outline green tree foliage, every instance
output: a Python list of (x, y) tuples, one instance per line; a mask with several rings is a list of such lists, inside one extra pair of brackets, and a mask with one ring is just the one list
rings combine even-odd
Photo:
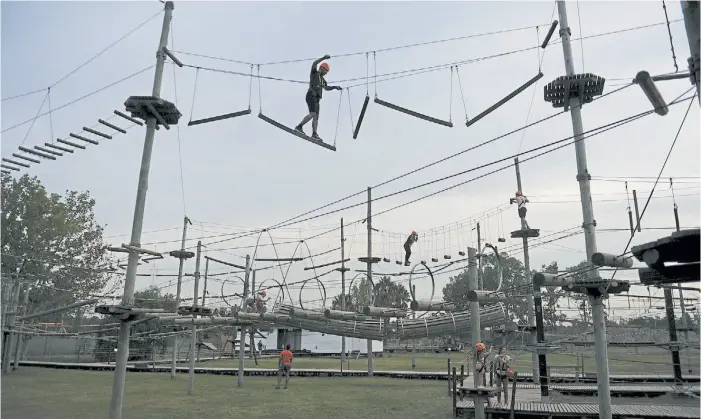
[[(505, 253), (500, 253), (503, 270), (503, 277), (502, 290), (508, 295), (512, 296), (516, 295), (521, 297), (514, 297), (504, 304), (509, 317), (520, 323), (527, 322), (527, 305), (525, 295), (530, 282), (525, 276), (525, 269), (521, 261), (509, 256)], [(467, 294), (469, 289), (468, 284), (467, 269), (455, 276), (449, 278), (449, 282), (442, 288), (444, 301), (455, 303), (459, 309), (464, 310), (468, 308)], [(492, 254), (488, 254), (482, 257), (483, 280), (484, 290), (496, 290), (498, 283), (496, 256)]]
[[(399, 283), (391, 281), (391, 278), (384, 276), (373, 285), (365, 278), (360, 279), (358, 285), (353, 284), (353, 286), (345, 296), (346, 302), (346, 311), (351, 311), (362, 312), (364, 307), (369, 305), (373, 305), (373, 298), (375, 306), (388, 307), (393, 307), (406, 309), (411, 296), (405, 286)], [(341, 294), (335, 296), (332, 302), (332, 309), (337, 310), (341, 310)]]
[[(559, 302), (562, 297), (566, 295), (564, 293), (559, 287), (545, 287), (544, 292), (542, 295), (542, 308), (544, 325), (554, 327), (560, 322), (566, 319), (566, 314), (561, 311)], [(547, 265), (542, 265), (541, 270), (542, 272), (556, 274), (558, 273), (558, 263), (554, 261)], [(534, 275), (536, 271), (531, 274)]]
[[(30, 311), (38, 311), (70, 303), (102, 290), (108, 279), (107, 265), (109, 261), (103, 241), (103, 229), (96, 221), (94, 212), (95, 202), (88, 192), (66, 191), (64, 196), (54, 193), (49, 193), (37, 178), (26, 175), (16, 179), (4, 174), (1, 178), (2, 184), (1, 201), (2, 273), (13, 273), (35, 285), (29, 295)], [(44, 319), (48, 321), (60, 319), (61, 313)]]
[[(129, 360), (150, 360), (154, 353), (164, 354), (169, 340), (160, 338), (149, 338), (150, 332), (159, 332), (159, 322), (156, 318), (147, 321), (138, 323), (132, 326), (130, 344)], [(163, 309), (167, 312), (175, 312), (177, 308), (176, 300), (173, 294), (162, 294), (158, 287), (152, 286), (144, 290), (136, 291), (133, 297), (140, 308)], [(114, 350), (117, 346), (118, 330), (110, 330), (97, 335), (97, 341), (93, 351), (94, 358), (98, 362), (109, 362), (114, 361), (115, 354)], [(107, 317), (102, 320), (103, 327), (108, 328), (107, 324), (115, 322), (113, 318)], [(207, 336), (200, 336), (201, 340)]]

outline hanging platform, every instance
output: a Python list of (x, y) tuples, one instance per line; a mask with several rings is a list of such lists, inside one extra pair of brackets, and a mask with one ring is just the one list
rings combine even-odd
[(200, 119), (188, 122), (188, 126), (192, 126), (197, 125), (219, 121), (223, 120), (251, 114), (251, 108), (241, 111), (219, 115), (207, 118)]
[(459, 256), (460, 256), (464, 257), (466, 254), (464, 251), (460, 251), (458, 252)]
[(388, 263), (390, 262), (390, 259), (388, 258), (383, 258), (383, 262)]
[(430, 261), (434, 262), (434, 263), (439, 261), (438, 258), (434, 258), (436, 257), (430, 259), (432, 260)]
[(468, 127), (500, 107), (523, 91), (543, 77), (543, 73), (539, 71), (538, 75), (537, 75), (518, 88), (502, 99), (493, 105), (488, 108), (484, 111), (466, 122), (466, 126)]
[(211, 316), (213, 315), (213, 309), (206, 307), (194, 306), (181, 306), (177, 308), (177, 313), (182, 316), (190, 315)]
[(357, 139), (358, 134), (366, 112), (369, 102), (370, 96), (366, 95), (356, 126), (353, 133), (353, 139)]
[(259, 113), (258, 117), (268, 123), (280, 129), (298, 137), (314, 144), (335, 152), (336, 151), (336, 147), (319, 140), (314, 139), (298, 132), (293, 129), (289, 128), (270, 118), (261, 113)]
[(398, 265), (402, 265), (403, 263), (404, 262), (398, 260), (394, 262)]
[[(381, 258), (377, 257), (372, 257), (370, 261), (372, 262), (370, 263), (379, 263), (381, 260)], [(366, 257), (359, 257), (358, 260), (359, 261), (363, 263), (367, 263), (368, 262), (368, 258)]]
[(498, 242), (501, 243), (507, 242), (506, 241), (506, 239), (501, 237), (499, 239), (498, 237)]
[(374, 102), (378, 104), (408, 115), (440, 125), (453, 128), (452, 122), (446, 121), (425, 115), (393, 104), (379, 99), (375, 97)]
[(511, 238), (534, 238), (539, 237), (540, 233), (540, 229), (526, 229), (524, 230), (520, 230), (512, 231), (511, 234)]

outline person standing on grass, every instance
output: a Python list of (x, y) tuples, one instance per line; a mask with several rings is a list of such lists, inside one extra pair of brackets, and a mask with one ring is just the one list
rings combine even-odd
[(277, 384), (276, 389), (280, 389), (280, 384), (283, 373), (285, 376), (285, 384), (284, 389), (288, 388), (292, 360), (293, 358), (293, 354), (290, 350), (290, 344), (287, 344), (284, 349), (280, 354), (277, 379)]

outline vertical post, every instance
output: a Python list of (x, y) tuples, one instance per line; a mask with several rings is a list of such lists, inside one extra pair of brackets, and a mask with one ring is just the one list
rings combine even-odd
[[(549, 402), (549, 389), (548, 384), (550, 376), (550, 369), (548, 369), (546, 356), (544, 352), (538, 352), (537, 354), (538, 364), (539, 380), (542, 401), (545, 403)], [(545, 342), (544, 331), (544, 325), (542, 309), (542, 303), (541, 290), (540, 286), (533, 284), (534, 298), (534, 302), (536, 325), (536, 331), (537, 343), (541, 344)]]
[(10, 314), (6, 316), (7, 318), (7, 327), (10, 331), (7, 336), (5, 343), (6, 343), (3, 354), (2, 371), (3, 375), (9, 373), (10, 362), (12, 355), (13, 339), (20, 337), (16, 337), (12, 330), (15, 329), (15, 321), (17, 314), (21, 284), (19, 276), (13, 275), (15, 279), (13, 285), (9, 287), (11, 290), (11, 302), (9, 306)]
[[(341, 220), (341, 275), (341, 284), (342, 288), (341, 293), (341, 310), (345, 311), (346, 307), (345, 284), (345, 248), (344, 225), (344, 221), (342, 217)], [(345, 336), (342, 336), (341, 343), (341, 367), (340, 369), (343, 373), (343, 367), (346, 355), (346, 340)]]
[[(245, 351), (246, 329), (245, 325), (241, 325), (240, 328), (239, 356), (239, 361), (237, 379), (237, 385), (240, 389), (244, 384), (243, 375), (244, 377), (244, 363)], [(246, 264), (244, 286), (244, 290), (243, 294), (245, 300), (249, 293), (248, 287), (249, 283), (249, 279), (251, 259), (249, 255), (246, 255)], [(236, 344), (232, 343), (232, 352), (235, 345)], [(235, 334), (234, 339), (235, 341)]]
[[(471, 337), (473, 350), (476, 344), (481, 342), (481, 329), (479, 311), (479, 302), (470, 302)], [(478, 272), (476, 259), (478, 250), (468, 247), (467, 251), (468, 261), (468, 290), (471, 291), (477, 290), (478, 286)], [(484, 399), (475, 392), (473, 396), (475, 411), (475, 419), (485, 419)], [(478, 356), (475, 356), (472, 364), (472, 371), (474, 372), (473, 383), (475, 388), (479, 387), (483, 385), (480, 375), (477, 372), (477, 363), (480, 361)]]
[(451, 373), (452, 380), (453, 384), (452, 393), (452, 402), (453, 418), (457, 418), (457, 402), (456, 398), (457, 394), (457, 389), (456, 385), (455, 385), (457, 381), (456, 372), (456, 367), (453, 367)]
[[(366, 221), (367, 227), (367, 268), (367, 275), (370, 283), (372, 283), (372, 221), (371, 204), (372, 200), (371, 195), (371, 188), (367, 186), (367, 217)], [(367, 357), (368, 361), (367, 368), (369, 377), (373, 377), (373, 347), (371, 339), (367, 339)], [(374, 294), (374, 289), (370, 291)]]
[[(16, 338), (14, 358), (13, 371), (17, 369), (19, 365), (19, 362), (22, 350), (22, 342), (24, 339), (22, 335), (17, 335)], [(30, 288), (29, 284), (27, 284), (23, 296), (22, 311), (22, 315), (26, 315), (27, 311), (28, 299)], [(81, 311), (80, 306), (77, 310), (78, 315), (77, 316), (78, 321)], [(25, 321), (21, 321), (20, 324), (23, 325)], [(80, 356), (80, 349), (78, 352), (78, 356)], [(76, 334), (78, 329), (75, 329)]]
[[(205, 300), (206, 302), (207, 286), (208, 269), (209, 263), (209, 259), (206, 259), (205, 263), (204, 282), (202, 297), (202, 301), (201, 305), (202, 307), (206, 307)], [(201, 361), (200, 360), (201, 350), (201, 345), (197, 345), (197, 362)]]
[[(415, 370), (416, 364), (416, 339), (412, 339), (412, 370)], [(416, 295), (415, 285), (412, 285), (412, 295)], [(416, 315), (415, 311), (412, 311), (412, 319), (416, 319)]]
[(201, 251), (202, 245), (201, 241), (198, 241), (197, 246), (194, 279), (194, 290), (193, 295), (191, 336), (190, 359), (189, 366), (188, 389), (188, 394), (190, 395), (194, 394), (194, 381), (195, 375), (194, 371), (197, 347), (197, 331), (195, 321), (197, 317), (195, 310), (198, 306), (199, 293), (198, 291), (200, 275), (200, 269)]
[(478, 282), (477, 289), (481, 290), (484, 289), (482, 275), (482, 253), (481, 238), (481, 234), (480, 223), (478, 222), (476, 226), (477, 236), (477, 255), (478, 261), (477, 280)]
[[(177, 359), (179, 354), (178, 343), (179, 336), (177, 334), (173, 336), (172, 346), (171, 373), (170, 375), (173, 380), (176, 376), (176, 367)], [(176, 294), (176, 307), (180, 304), (182, 280), (183, 275), (184, 261), (181, 254), (179, 261), (179, 266), (177, 283)], [(184, 252), (186, 243), (187, 227), (190, 222), (189, 217), (184, 216), (182, 237), (181, 244), (181, 252)]]
[(701, 105), (701, 56), (699, 43), (701, 42), (700, 27), (699, 1), (681, 1), (681, 5), (684, 18), (687, 35), (691, 56), (688, 60), (693, 82), (696, 86), (697, 90), (697, 98)]
[[(537, 341), (537, 330), (534, 330), (537, 326), (535, 310), (534, 290), (532, 287), (528, 287), (527, 302), (527, 309), (529, 329), (528, 342), (531, 347), (535, 348)], [(531, 281), (532, 277), (530, 269), (529, 249), (528, 244), (528, 238), (524, 236), (522, 239), (523, 244), (524, 262), (524, 266), (527, 280)], [(534, 383), (540, 381), (540, 362), (538, 354), (536, 352), (532, 352), (532, 368), (531, 368), (534, 380)], [(518, 156), (514, 159), (517, 184), (517, 190), (523, 192)]]
[[(575, 150), (577, 165), (577, 179), (579, 183), (583, 218), (583, 227), (586, 246), (587, 260), (591, 261), (592, 256), (597, 251), (595, 231), (595, 221), (590, 186), (590, 175), (587, 168), (586, 145), (582, 137), (584, 132), (581, 113), (581, 103), (578, 97), (565, 98), (569, 101), (575, 143)], [(602, 419), (612, 419), (611, 399), (609, 381), (609, 370), (606, 341), (606, 326), (604, 318), (603, 296), (590, 296), (596, 351), (596, 361), (599, 407), (599, 414)], [(563, 52), (567, 76), (575, 75), (571, 41), (571, 31), (569, 27), (565, 0), (557, 0), (560, 25), (560, 36), (562, 40)], [(599, 269), (592, 269), (587, 272), (589, 278), (599, 278)]]
[[(678, 283), (679, 302), (681, 311), (681, 324), (683, 329), (684, 337), (684, 346), (686, 350), (687, 365), (689, 374), (693, 374), (692, 373), (690, 354), (688, 330), (688, 326), (686, 309), (685, 304), (682, 287), (682, 283)], [(678, 213), (678, 207), (676, 203), (674, 203), (674, 214), (676, 230), (678, 233), (680, 230), (680, 225)], [(670, 177), (670, 185), (672, 184), (672, 180)]]
[[(255, 354), (254, 335), (255, 337), (255, 328), (251, 326), (249, 337), (249, 359), (254, 359), (257, 365), (257, 358)], [(255, 279), (256, 275), (256, 271), (252, 269), (251, 276), (251, 284), (250, 288), (251, 290), (251, 294), (254, 294), (256, 289), (256, 283)]]
[(679, 353), (679, 347), (677, 343), (677, 334), (672, 290), (668, 288), (664, 288), (665, 311), (668, 323), (668, 329), (670, 341), (670, 348), (672, 356), (673, 370), (676, 386), (682, 384), (682, 378), (681, 365)]

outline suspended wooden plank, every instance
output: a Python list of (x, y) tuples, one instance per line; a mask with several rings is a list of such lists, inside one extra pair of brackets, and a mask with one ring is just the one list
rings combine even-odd
[(382, 100), (378, 98), (375, 98), (374, 101), (376, 103), (389, 108), (429, 122), (448, 127), (453, 127), (452, 122), (446, 121), (413, 111), (388, 102)]
[(82, 149), (86, 149), (86, 147), (80, 144), (74, 143), (70, 141), (62, 139), (57, 139), (57, 142), (60, 142), (64, 144), (69, 145), (76, 148)]
[(69, 135), (74, 138), (90, 143), (95, 145), (99, 145), (99, 142), (95, 140), (91, 139), (72, 133), (69, 134)]
[(300, 138), (322, 147), (330, 150), (336, 152), (336, 147), (332, 145), (324, 143), (323, 141), (314, 139), (303, 134), (293, 129), (289, 128), (270, 118), (266, 116), (259, 112), (259, 118), (282, 130), (294, 135)]
[(327, 263), (319, 265), (307, 267), (304, 268), (305, 271), (308, 270), (325, 267), (341, 263), (349, 262), (352, 259), (348, 258), (346, 259), (340, 260)]
[(34, 148), (42, 152), (53, 155), (58, 156), (63, 156), (63, 154), (59, 152), (36, 145)]
[(71, 149), (54, 144), (49, 143), (45, 143), (45, 146), (48, 147), (65, 152), (73, 153), (75, 152)]
[(56, 157), (49, 154), (44, 153), (34, 150), (28, 148), (23, 146), (19, 146), (18, 149), (27, 153), (29, 153), (41, 157), (52, 160), (56, 160)]
[(105, 134), (101, 132), (87, 127), (83, 127), (83, 130), (86, 132), (102, 137), (108, 139), (112, 139), (112, 136)]
[(188, 126), (190, 126), (208, 123), (214, 122), (218, 121), (247, 115), (251, 114), (251, 110), (247, 108), (247, 110), (230, 113), (215, 116), (207, 118), (200, 119), (188, 122)]
[(12, 156), (28, 161), (39, 164), (42, 161), (35, 159), (25, 156), (15, 153), (13, 153)]
[(510, 100), (536, 82), (543, 77), (543, 73), (539, 72), (535, 77), (531, 79), (521, 86), (499, 101), (475, 117), (471, 119), (466, 122), (466, 126), (468, 127), (484, 117), (498, 108)]
[(3, 156), (2, 161), (3, 161), (19, 166), (26, 167), (24, 168), (28, 168), (31, 167), (27, 164), (20, 162), (8, 158), (4, 158)]
[(370, 97), (366, 95), (356, 126), (353, 135), (353, 139), (357, 139), (362, 122), (363, 122), (364, 116), (368, 106)]
[(101, 119), (98, 120), (99, 123), (104, 125), (115, 130), (124, 134), (126, 134), (126, 130)]

